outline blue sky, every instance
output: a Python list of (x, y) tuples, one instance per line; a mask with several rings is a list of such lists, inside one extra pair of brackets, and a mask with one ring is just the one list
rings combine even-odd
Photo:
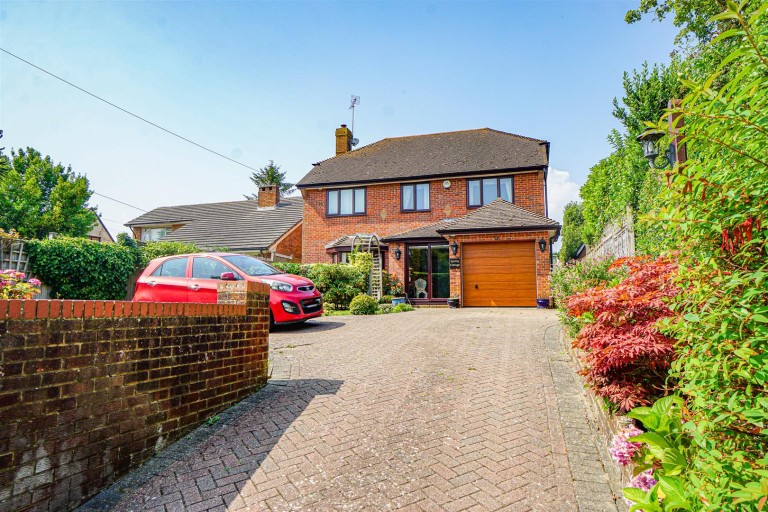
[[(551, 216), (560, 220), (564, 202), (576, 197), (590, 167), (611, 151), (605, 136), (618, 125), (611, 115), (611, 98), (621, 94), (622, 72), (648, 62), (667, 62), (676, 30), (670, 24), (647, 21), (627, 26), (622, 17), (638, 1), (376, 2), (16, 2), (5, 0), (0, 4), (0, 46), (130, 111), (254, 168), (273, 160), (296, 182), (317, 162), (334, 154), (334, 127), (350, 121), (349, 95), (362, 96), (355, 119), (355, 135), (363, 146), (386, 137), (488, 127), (551, 141)], [(254, 192), (247, 169), (199, 149), (100, 102), (0, 52), (0, 127), (6, 133), (0, 144), (7, 149), (31, 146), (87, 175), (94, 191), (148, 210), (157, 206), (233, 200)], [(113, 235), (141, 212), (95, 195), (92, 199)]]

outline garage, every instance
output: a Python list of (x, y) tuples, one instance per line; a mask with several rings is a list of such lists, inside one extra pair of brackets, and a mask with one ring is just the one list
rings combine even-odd
[(462, 266), (463, 300), (464, 306), (536, 306), (537, 291), (536, 272), (535, 241), (467, 243), (462, 245)]

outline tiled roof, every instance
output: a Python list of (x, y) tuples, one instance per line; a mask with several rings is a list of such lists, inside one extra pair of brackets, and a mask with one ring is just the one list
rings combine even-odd
[(437, 229), (437, 233), (444, 234), (475, 231), (481, 232), (486, 231), (523, 230), (540, 228), (545, 229), (560, 229), (560, 225), (556, 221), (529, 211), (501, 199), (497, 199), (492, 202), (469, 213), (442, 227)]
[(442, 235), (438, 233), (438, 229), (444, 228), (450, 225), (458, 219), (445, 219), (440, 221), (403, 232), (383, 237), (383, 241), (398, 241), (417, 240), (434, 239), (432, 238), (443, 239)]
[(276, 208), (259, 208), (256, 200), (186, 205), (157, 208), (130, 221), (125, 225), (131, 227), (176, 224), (184, 224), (184, 226), (166, 235), (163, 241), (180, 241), (197, 244), (204, 247), (226, 247), (234, 251), (264, 250), (303, 219), (303, 200), (299, 197), (285, 197)]
[(486, 128), (480, 129), (393, 138), (388, 138), (320, 162), (297, 184), (298, 188), (331, 184), (358, 183), (420, 178), (426, 179), (477, 172), (540, 168), (548, 166), (548, 142)]
[[(348, 235), (344, 235), (329, 243), (324, 246), (327, 249), (331, 249), (339, 247), (350, 247), (355, 237), (365, 237), (372, 236), (369, 234), (352, 234)], [(381, 244), (382, 247), (386, 247), (386, 244)]]

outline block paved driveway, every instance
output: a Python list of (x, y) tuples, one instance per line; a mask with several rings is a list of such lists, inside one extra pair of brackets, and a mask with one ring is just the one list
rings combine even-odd
[(283, 328), (271, 335), (273, 379), (267, 387), (223, 414), (213, 426), (205, 425), (87, 503), (81, 510), (153, 511), (414, 510), (456, 511), (533, 510), (560, 511), (617, 511), (608, 479), (582, 399), (581, 389), (558, 337), (559, 331), (554, 312), (529, 309), (421, 309), (415, 312), (367, 317), (327, 317), (304, 326)]

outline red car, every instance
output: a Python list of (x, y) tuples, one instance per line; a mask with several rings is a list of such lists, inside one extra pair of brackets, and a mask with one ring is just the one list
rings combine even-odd
[(302, 322), (322, 315), (323, 311), (322, 297), (311, 280), (292, 274), (287, 274), (258, 259), (240, 254), (222, 253), (201, 253), (166, 257), (153, 259), (137, 280), (133, 301), (217, 303), (217, 282), (221, 280), (243, 280), (267, 283), (270, 287), (270, 320), (272, 324), (285, 324)]

